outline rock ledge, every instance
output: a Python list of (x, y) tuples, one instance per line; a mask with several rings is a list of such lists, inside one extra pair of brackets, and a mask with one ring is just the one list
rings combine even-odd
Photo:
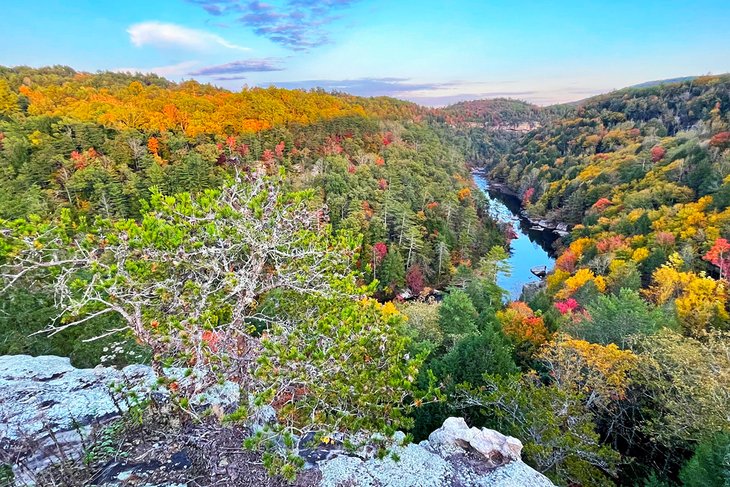
[[(0, 461), (12, 465), (18, 482), (32, 482), (33, 475), (59, 459), (59, 450), (64, 458), (82, 455), (85, 446), (84, 441), (89, 431), (119, 416), (127, 406), (111, 397), (109, 384), (123, 382), (143, 395), (151, 390), (156, 378), (150, 367), (137, 364), (120, 370), (111, 368), (77, 369), (71, 366), (68, 358), (49, 356), (34, 357), (18, 355), (0, 357)], [(469, 428), (463, 419), (451, 417), (424, 442), (394, 447), (390, 456), (383, 459), (352, 456), (342, 451), (312, 456), (323, 460), (310, 462), (309, 478), (317, 480), (296, 485), (328, 487), (519, 487), (553, 487), (548, 479), (521, 461), (522, 444), (519, 440), (485, 428)], [(226, 384), (199, 402), (229, 407), (239, 400), (237, 386)], [(123, 473), (103, 485), (143, 485), (128, 482), (123, 479), (135, 465), (120, 465), (118, 470)], [(167, 480), (168, 487), (172, 484), (165, 470), (156, 477)], [(406, 436), (400, 433), (393, 440), (401, 440)]]

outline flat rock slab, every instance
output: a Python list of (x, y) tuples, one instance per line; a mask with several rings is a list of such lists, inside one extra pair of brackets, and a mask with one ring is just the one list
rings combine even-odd
[(0, 356), (0, 460), (14, 466), (16, 477), (23, 481), (33, 471), (38, 471), (58, 459), (79, 454), (83, 448), (83, 442), (92, 425), (101, 425), (119, 416), (126, 406), (115, 402), (110, 392), (110, 386), (114, 383), (124, 382), (150, 385), (154, 383), (154, 375), (150, 368), (142, 365), (133, 365), (121, 370), (111, 368), (77, 369), (71, 366), (69, 358), (53, 356), (30, 357), (26, 355)]
[[(103, 425), (120, 416), (129, 406), (128, 401), (111, 393), (111, 385), (124, 385), (125, 391), (134, 391), (140, 397), (146, 397), (156, 388), (157, 378), (151, 367), (144, 365), (131, 365), (121, 369), (98, 367), (91, 369), (78, 369), (72, 366), (69, 357), (14, 355), (0, 357), (0, 462), (12, 465), (16, 478), (22, 482), (29, 482), (34, 474), (60, 460), (73, 459), (81, 455), (92, 429)], [(193, 397), (190, 403), (203, 408), (215, 404), (228, 408), (239, 402), (239, 387), (235, 384), (228, 382), (207, 389), (205, 393)], [(182, 369), (168, 369), (167, 373), (173, 377), (179, 376), (179, 382), (195, 381), (195, 373), (186, 378)], [(157, 391), (164, 395), (166, 391)]]

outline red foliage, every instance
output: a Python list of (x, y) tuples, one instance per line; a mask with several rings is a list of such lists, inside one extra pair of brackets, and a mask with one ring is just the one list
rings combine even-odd
[(147, 144), (148, 149), (152, 154), (157, 155), (158, 155), (159, 147), (159, 142), (157, 138), (155, 137), (150, 137)]
[(340, 138), (337, 136), (329, 136), (326, 141), (323, 147), (323, 151), (325, 155), (338, 155), (342, 153), (343, 149), (340, 143)]
[(666, 154), (666, 149), (660, 146), (656, 146), (651, 149), (651, 154), (652, 162), (656, 163), (663, 159)]
[(71, 158), (74, 162), (74, 166), (76, 170), (78, 170), (82, 169), (86, 166), (86, 162), (85, 158), (82, 154), (77, 151), (73, 150), (70, 156)]
[(561, 255), (557, 258), (555, 265), (556, 268), (567, 272), (572, 273), (575, 271), (578, 260), (577, 254), (572, 250), (568, 249)]
[(234, 150), (237, 144), (236, 138), (233, 136), (229, 136), (228, 138), (227, 136), (226, 143), (227, 145), (230, 150)]
[(384, 159), (382, 157), (378, 157), (375, 162), (376, 165), (379, 166), (383, 166), (385, 163)]
[(535, 188), (531, 187), (526, 190), (526, 191), (523, 197), (522, 203), (525, 205), (532, 202), (532, 199), (535, 193)]
[(70, 155), (71, 158), (74, 163), (74, 169), (79, 170), (84, 169), (89, 163), (93, 159), (99, 157), (98, 153), (94, 148), (90, 148), (85, 152), (79, 152), (74, 150)]
[(388, 187), (388, 181), (382, 178), (378, 180), (378, 186), (380, 190), (386, 190)]
[(348, 173), (353, 174), (356, 172), (356, 167), (354, 165), (350, 164), (348, 167)]
[(386, 256), (387, 252), (387, 245), (383, 242), (378, 242), (373, 245), (373, 257), (376, 264), (380, 262)]
[(386, 132), (383, 137), (382, 141), (384, 146), (387, 146), (394, 142), (394, 135), (390, 132)]
[(434, 209), (438, 207), (439, 205), (439, 203), (437, 202), (429, 202), (426, 206), (427, 209)]
[(718, 238), (714, 243), (712, 247), (703, 257), (703, 259), (718, 267), (720, 271), (720, 278), (727, 279), (730, 272), (730, 242), (723, 238)]
[(271, 150), (267, 149), (263, 152), (262, 158), (263, 162), (271, 162), (274, 158), (274, 154)]
[(721, 132), (713, 136), (710, 140), (710, 145), (714, 147), (723, 148), (730, 147), (730, 132), (726, 131), (725, 132)]
[(575, 311), (579, 306), (578, 302), (573, 298), (569, 298), (568, 300), (556, 302), (554, 305), (557, 310), (563, 315), (567, 314), (567, 313)]
[(276, 145), (275, 150), (275, 154), (278, 159), (282, 158), (284, 153), (285, 143), (282, 141)]
[(408, 269), (405, 279), (408, 287), (414, 295), (418, 295), (422, 292), (425, 287), (425, 278), (421, 269), (419, 265), (414, 265)]
[(596, 244), (596, 247), (600, 253), (606, 253), (615, 251), (625, 246), (624, 237), (619, 235), (615, 235), (601, 240)]
[(605, 198), (601, 198), (596, 201), (592, 207), (593, 208), (599, 211), (602, 211), (613, 204), (609, 199)]
[(217, 344), (221, 338), (218, 333), (211, 331), (207, 330), (202, 333), (201, 339), (207, 344), (211, 351), (217, 351)]

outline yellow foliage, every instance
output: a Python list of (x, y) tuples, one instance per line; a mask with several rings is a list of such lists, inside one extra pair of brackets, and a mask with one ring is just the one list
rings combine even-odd
[(678, 269), (683, 265), (683, 260), (675, 253), (670, 256), (670, 262), (656, 270), (653, 275), (653, 282), (651, 286), (646, 292), (647, 296), (660, 305), (673, 301), (679, 319), (686, 331), (692, 334), (700, 334), (704, 331), (718, 322), (727, 320), (729, 317), (725, 307), (727, 300), (727, 290), (723, 282), (708, 277), (703, 273), (683, 272)]
[(570, 244), (569, 249), (575, 253), (579, 258), (583, 253), (587, 247), (591, 245), (592, 241), (588, 238), (579, 238), (574, 241)]
[(589, 395), (589, 401), (606, 403), (612, 400), (622, 399), (630, 382), (629, 373), (638, 365), (638, 358), (633, 352), (620, 349), (614, 343), (605, 346), (576, 339), (563, 335), (557, 340), (545, 346), (538, 357), (547, 364), (551, 371), (551, 375), (559, 385), (577, 390)]
[(601, 292), (605, 291), (605, 280), (601, 277), (599, 281), (591, 269), (581, 268), (573, 275), (567, 278), (564, 283), (563, 289), (556, 294), (557, 299), (566, 299), (590, 281), (594, 281), (597, 287)]
[(14, 113), (18, 111), (17, 99), (17, 95), (11, 90), (6, 80), (0, 78), (0, 115), (9, 115)]
[(610, 273), (614, 273), (620, 270), (620, 269), (626, 265), (625, 261), (621, 259), (614, 259), (609, 265), (609, 269)]
[(640, 247), (640, 248), (635, 249), (633, 253), (632, 254), (632, 260), (637, 263), (641, 262), (647, 258), (649, 257), (650, 253), (648, 249), (644, 247)]
[(309, 124), (319, 120), (345, 116), (381, 115), (400, 110), (397, 105), (368, 105), (368, 111), (358, 99), (334, 96), (326, 93), (270, 88), (253, 88), (234, 93), (190, 81), (168, 87), (146, 86), (136, 81), (122, 87), (97, 87), (82, 76), (62, 84), (36, 87), (21, 86), (20, 91), (30, 100), (29, 113), (36, 115), (45, 115), (74, 118), (98, 123), (121, 130), (131, 129), (162, 132), (169, 130), (181, 131), (190, 137), (208, 133), (212, 134), (257, 132), (288, 123)]
[(381, 311), (382, 315), (386, 318), (390, 318), (392, 316), (396, 316), (401, 314), (392, 301), (390, 301), (382, 305)]
[(464, 188), (460, 190), (459, 190), (457, 194), (459, 200), (462, 201), (467, 198), (471, 196), (471, 190), (468, 188)]
[(628, 220), (633, 223), (637, 221), (645, 212), (645, 210), (641, 209), (633, 209), (627, 216)]
[(584, 181), (590, 180), (594, 179), (601, 174), (602, 168), (598, 166), (594, 165), (589, 165), (578, 174), (577, 179)]
[(43, 134), (40, 131), (36, 130), (35, 131), (31, 133), (28, 137), (32, 145), (39, 145), (42, 141)]
[(547, 284), (547, 291), (552, 294), (562, 287), (563, 282), (570, 276), (569, 272), (559, 269), (555, 269), (551, 274), (547, 276), (546, 280)]

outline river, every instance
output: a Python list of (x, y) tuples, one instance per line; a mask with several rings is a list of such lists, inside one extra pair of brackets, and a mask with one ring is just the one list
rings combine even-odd
[(473, 176), (477, 187), (482, 190), (489, 203), (491, 216), (498, 221), (511, 224), (517, 237), (511, 241), (509, 263), (512, 270), (510, 276), (499, 274), (497, 282), (502, 288), (508, 291), (511, 299), (515, 300), (519, 298), (523, 285), (529, 282), (540, 280), (530, 272), (531, 268), (545, 265), (549, 271), (553, 267), (555, 255), (551, 245), (559, 236), (550, 231), (531, 230), (532, 224), (520, 215), (521, 201), (513, 195), (507, 194), (490, 187), (489, 181), (482, 175), (475, 172)]

